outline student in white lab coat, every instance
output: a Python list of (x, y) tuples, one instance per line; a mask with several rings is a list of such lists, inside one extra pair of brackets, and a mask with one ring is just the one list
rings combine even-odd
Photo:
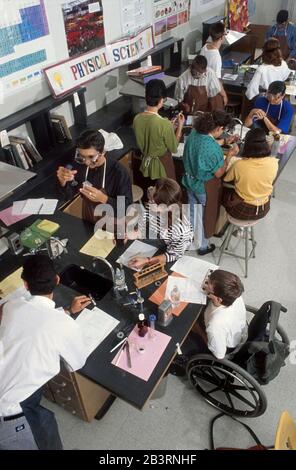
[(62, 446), (56, 421), (53, 413), (40, 405), (42, 393), (42, 387), (60, 371), (60, 361), (62, 357), (73, 370), (78, 370), (84, 365), (87, 355), (79, 327), (67, 313), (77, 313), (91, 303), (90, 299), (85, 296), (75, 297), (68, 312), (61, 309), (56, 309), (53, 299), (53, 291), (59, 280), (52, 261), (47, 256), (39, 254), (27, 258), (23, 267), (22, 277), (24, 281), (25, 288), (29, 291), (30, 295), (7, 301), (0, 309), (0, 344), (1, 350), (0, 373), (0, 450), (61, 450)]

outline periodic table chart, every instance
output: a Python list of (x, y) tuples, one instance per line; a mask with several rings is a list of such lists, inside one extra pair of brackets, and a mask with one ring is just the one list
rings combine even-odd
[(43, 68), (57, 59), (50, 35), (44, 0), (0, 0), (0, 91), (7, 96), (28, 86), (41, 80)]

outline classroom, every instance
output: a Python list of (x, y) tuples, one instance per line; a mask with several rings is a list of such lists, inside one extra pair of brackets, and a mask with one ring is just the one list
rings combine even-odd
[(294, 239), (296, 224), (295, 158), (296, 154), (296, 5), (292, 0), (6, 0), (0, 6), (0, 450), (54, 450), (97, 451), (101, 464), (135, 466), (134, 456), (146, 457), (149, 464), (195, 463), (201, 450), (264, 448), (296, 450), (295, 358), (296, 254)]

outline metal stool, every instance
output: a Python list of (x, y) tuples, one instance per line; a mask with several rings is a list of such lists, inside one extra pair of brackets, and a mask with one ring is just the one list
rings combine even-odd
[[(254, 227), (259, 220), (239, 220), (234, 218), (227, 214), (227, 216), (229, 223), (224, 241), (220, 247), (220, 253), (218, 262), (218, 266), (224, 252), (227, 254), (236, 258), (245, 259), (245, 276), (247, 279), (248, 273), (248, 261), (251, 257), (255, 258), (255, 252), (256, 242), (254, 236)], [(243, 256), (237, 254), (233, 252), (228, 251), (229, 246), (231, 237), (236, 229), (241, 228), (243, 229), (243, 235), (242, 237), (245, 241), (245, 255)], [(252, 248), (249, 254), (249, 242), (251, 240)], [(249, 236), (249, 227), (251, 228), (250, 235), (250, 239)]]
[(139, 202), (142, 198), (144, 194), (144, 192), (142, 188), (136, 185), (132, 185), (132, 192), (133, 202)]

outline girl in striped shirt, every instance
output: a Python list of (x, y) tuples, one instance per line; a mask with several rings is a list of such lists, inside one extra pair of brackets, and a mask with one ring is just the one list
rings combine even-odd
[(143, 209), (138, 222), (137, 238), (148, 239), (159, 239), (163, 240), (165, 247), (162, 254), (151, 258), (138, 256), (134, 257), (130, 262), (130, 267), (140, 269), (147, 264), (153, 264), (156, 262), (171, 262), (181, 257), (190, 246), (193, 238), (193, 229), (185, 213), (187, 211), (182, 211), (182, 192), (178, 182), (168, 178), (163, 178), (156, 181), (155, 186), (150, 189), (149, 197), (150, 201), (146, 209)]

